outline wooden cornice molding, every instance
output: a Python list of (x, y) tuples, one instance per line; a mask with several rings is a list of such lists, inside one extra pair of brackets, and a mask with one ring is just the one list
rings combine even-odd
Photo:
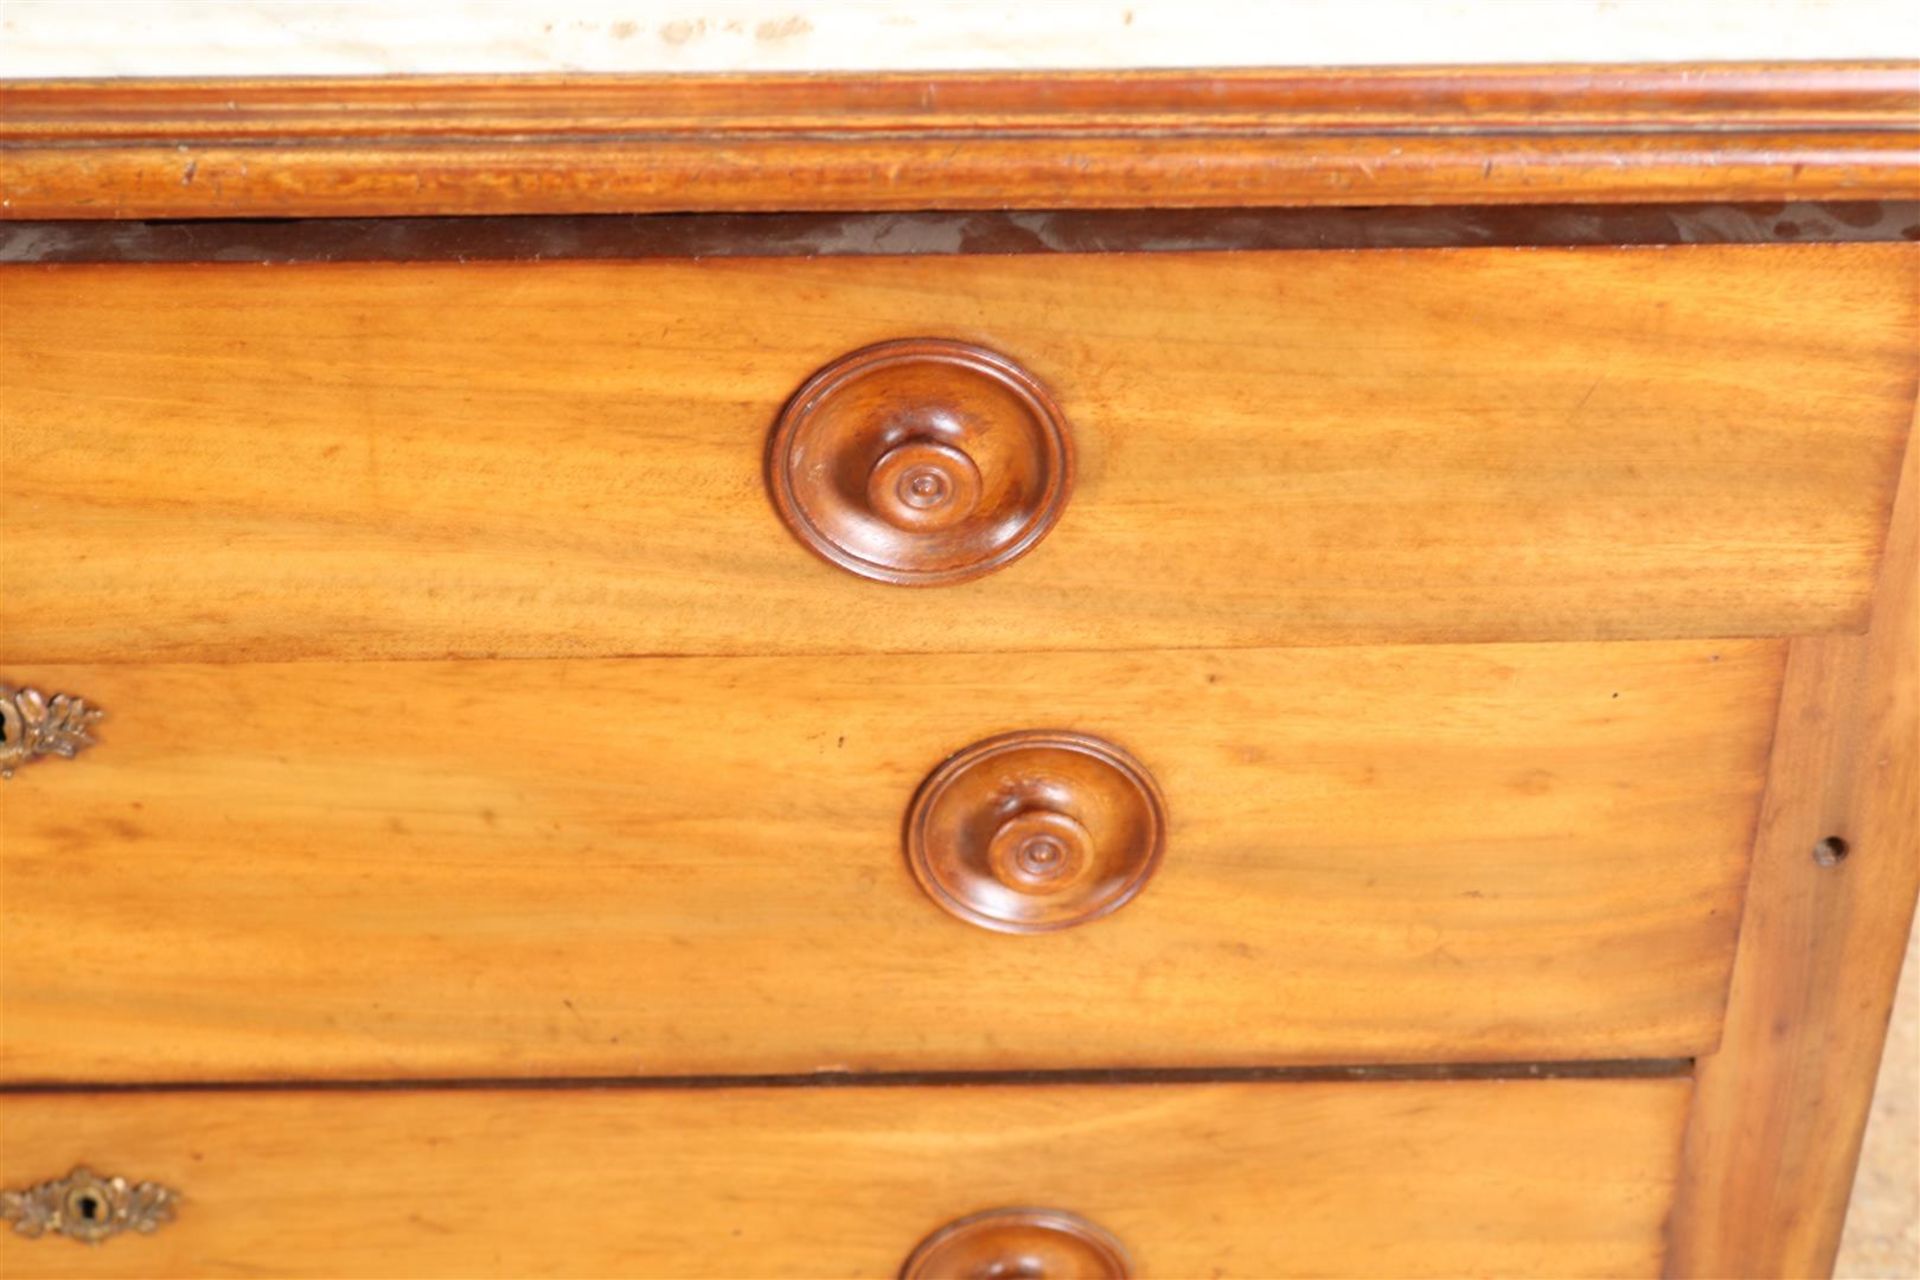
[(18, 81), (0, 84), (0, 217), (15, 219), (277, 217), (708, 211), (1182, 207), (1907, 199), (1920, 195), (1920, 62), (898, 75), (562, 76), (189, 80)]

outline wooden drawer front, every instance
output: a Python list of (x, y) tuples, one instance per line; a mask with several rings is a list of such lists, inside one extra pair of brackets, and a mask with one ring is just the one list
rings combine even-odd
[[(4, 1075), (17, 1081), (535, 1075), (1656, 1057), (1708, 1051), (1716, 1041), (1781, 671), (1782, 641), (993, 656), (9, 668), (12, 679), (104, 705), (99, 744), (75, 761), (34, 762), (0, 788), (4, 844)], [(953, 918), (920, 891), (902, 854), (902, 822), (918, 783), (950, 753), (991, 734), (1030, 727), (1081, 729), (1126, 747), (1165, 793), (1167, 849), (1145, 890), (1109, 917), (1054, 933), (1008, 937)]]
[(79, 1163), (102, 1175), (155, 1180), (182, 1195), (175, 1219), (150, 1235), (121, 1235), (94, 1246), (0, 1232), (0, 1269), (10, 1275), (893, 1277), (916, 1242), (953, 1218), (1008, 1205), (1040, 1205), (1075, 1212), (1114, 1234), (1142, 1277), (1657, 1275), (1690, 1081), (1664, 1079), (1109, 1086), (87, 1095), (4, 1098), (0, 1172), (11, 1189), (62, 1176)]
[[(1824, 245), (422, 265), (19, 267), (0, 274), (6, 482), (3, 656), (16, 661), (1063, 649), (1369, 642), (1774, 636), (1861, 625), (1915, 392), (1918, 245)], [(909, 590), (868, 583), (807, 554), (776, 518), (761, 475), (770, 429), (785, 400), (817, 368), (867, 343), (923, 336), (976, 342), (1017, 360), (1050, 391), (1072, 429), (1078, 476), (1058, 524), (1026, 557), (968, 585)]]

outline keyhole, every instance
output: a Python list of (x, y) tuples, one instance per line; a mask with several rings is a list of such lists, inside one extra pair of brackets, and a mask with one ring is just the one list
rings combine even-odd
[(77, 1206), (81, 1216), (88, 1221), (95, 1221), (99, 1218), (102, 1206), (97, 1198), (91, 1195), (83, 1195), (78, 1199)]

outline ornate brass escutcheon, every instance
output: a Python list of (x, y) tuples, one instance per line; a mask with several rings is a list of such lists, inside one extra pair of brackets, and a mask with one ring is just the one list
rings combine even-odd
[(94, 742), (89, 730), (104, 714), (80, 698), (64, 694), (44, 695), (37, 690), (0, 684), (0, 779), (10, 778), (16, 768), (44, 755), (70, 759)]
[(51, 1233), (92, 1245), (126, 1232), (150, 1233), (173, 1218), (179, 1193), (149, 1180), (134, 1184), (121, 1177), (104, 1178), (83, 1167), (77, 1167), (66, 1176), (17, 1191), (0, 1191), (0, 1215), (18, 1233), (32, 1238)]

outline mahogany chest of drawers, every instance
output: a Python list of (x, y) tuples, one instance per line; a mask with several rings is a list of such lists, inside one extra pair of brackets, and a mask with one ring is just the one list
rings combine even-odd
[(1829, 1269), (1920, 869), (1914, 416), (1920, 333), (1920, 69), (1816, 64), (1674, 69), (921, 78), (20, 83), (0, 89), (0, 714), (0, 1166), (6, 1275), (1335, 1276), (1804, 1274)]

